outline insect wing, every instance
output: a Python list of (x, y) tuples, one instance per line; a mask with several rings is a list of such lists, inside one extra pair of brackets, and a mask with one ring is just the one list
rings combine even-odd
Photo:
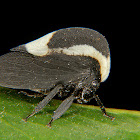
[(71, 81), (77, 81), (82, 74), (82, 72), (84, 76), (86, 72), (84, 73), (84, 72), (86, 68), (81, 64), (81, 68), (78, 63), (84, 63), (76, 57), (76, 59), (72, 57), (66, 55), (58, 54), (54, 54), (42, 57), (32, 55), (27, 52), (23, 52), (15, 51), (8, 53), (0, 57), (0, 85), (5, 87), (19, 89), (49, 89), (56, 85), (56, 84), (61, 82), (65, 84)]

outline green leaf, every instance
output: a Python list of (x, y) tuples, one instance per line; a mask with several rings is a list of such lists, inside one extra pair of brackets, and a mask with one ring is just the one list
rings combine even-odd
[(41, 111), (37, 114), (30, 118), (26, 124), (22, 119), (24, 118), (32, 112), (37, 104), (43, 98), (31, 98), (21, 94), (18, 94), (17, 91), (4, 88), (0, 88), (0, 140), (6, 139), (11, 140), (19, 139), (22, 140), (70, 140), (127, 140), (140, 140), (140, 111), (133, 111), (114, 109), (106, 109), (108, 113), (116, 118), (113, 122), (110, 119), (103, 117), (99, 107), (92, 106), (86, 105), (73, 104), (70, 108), (60, 119), (56, 120), (52, 123), (52, 128), (48, 128), (46, 125), (50, 120), (54, 110), (58, 107), (61, 102), (60, 100), (53, 100)]

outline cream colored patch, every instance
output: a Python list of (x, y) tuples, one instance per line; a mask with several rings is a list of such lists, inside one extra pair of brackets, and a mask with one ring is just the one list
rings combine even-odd
[(48, 46), (47, 45), (50, 40), (53, 36), (55, 32), (51, 32), (53, 33), (50, 33), (38, 39), (33, 41), (26, 44), (25, 45), (27, 52), (29, 52), (31, 54), (38, 56), (42, 56), (47, 55), (47, 54), (49, 50)]
[(26, 44), (25, 45), (27, 52), (28, 52), (34, 55), (39, 56), (49, 55), (49, 54), (54, 52), (58, 53), (62, 53), (61, 52), (67, 55), (78, 55), (89, 56), (93, 58), (94, 58), (99, 61), (101, 68), (101, 82), (103, 82), (107, 79), (110, 72), (110, 56), (106, 57), (92, 46), (86, 45), (77, 45), (67, 48), (58, 48), (50, 49), (47, 44), (48, 44), (50, 40), (53, 36), (55, 33), (56, 32), (52, 32), (38, 39), (33, 41)]
[(60, 48), (54, 49), (52, 50), (58, 53), (62, 52), (63, 53), (67, 55), (76, 55), (74, 56), (78, 55), (89, 56), (93, 58), (94, 58), (99, 61), (101, 68), (101, 82), (103, 82), (107, 79), (110, 72), (110, 56), (107, 57), (107, 58), (101, 53), (92, 46), (86, 45), (77, 45), (67, 48)]

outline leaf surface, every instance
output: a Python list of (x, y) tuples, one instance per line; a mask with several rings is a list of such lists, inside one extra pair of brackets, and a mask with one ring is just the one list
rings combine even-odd
[(52, 124), (52, 128), (48, 128), (46, 125), (50, 120), (54, 110), (56, 110), (59, 105), (62, 101), (58, 100), (53, 100), (41, 111), (37, 114), (30, 118), (26, 124), (22, 119), (31, 113), (34, 109), (38, 102), (42, 100), (42, 98), (31, 98), (21, 94), (18, 94), (16, 90), (13, 90), (0, 87), (0, 140), (6, 139), (11, 140), (19, 139), (22, 140), (41, 140), (45, 139), (54, 140), (77, 140), (75, 139), (82, 140), (124, 140), (140, 140), (140, 111), (132, 111), (116, 109), (106, 109), (108, 113), (116, 118), (113, 122), (110, 119), (103, 117), (99, 107), (92, 106), (88, 105), (81, 105), (73, 103), (69, 110), (59, 119), (54, 121)]

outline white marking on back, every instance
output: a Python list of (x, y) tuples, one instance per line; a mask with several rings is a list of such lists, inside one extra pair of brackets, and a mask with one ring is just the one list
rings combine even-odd
[(53, 33), (50, 33), (36, 40), (30, 42), (26, 44), (25, 45), (27, 52), (29, 52), (31, 54), (38, 56), (42, 56), (47, 55), (47, 54), (49, 50), (48, 45), (47, 45), (50, 40), (53, 36), (55, 32), (51, 32)]
[(67, 55), (73, 55), (77, 56), (78, 55), (85, 56), (89, 56), (96, 59), (100, 63), (101, 69), (100, 67), (101, 73), (101, 82), (103, 82), (107, 79), (110, 72), (110, 55), (107, 57), (103, 55), (102, 54), (102, 53), (97, 50), (92, 46), (86, 45), (77, 45), (67, 48), (57, 48), (52, 50), (58, 53), (62, 53), (61, 52)]
[(39, 56), (49, 55), (49, 54), (54, 52), (58, 53), (62, 53), (61, 52), (67, 55), (73, 55), (77, 56), (78, 55), (85, 56), (89, 56), (96, 59), (100, 63), (101, 69), (100, 67), (101, 73), (101, 82), (103, 82), (107, 79), (110, 72), (110, 55), (107, 57), (102, 54), (102, 53), (97, 50), (92, 46), (86, 45), (75, 45), (71, 47), (67, 48), (58, 48), (50, 49), (47, 44), (48, 44), (50, 40), (53, 36), (55, 33), (56, 32), (52, 32), (38, 39), (33, 41), (26, 44), (25, 45), (27, 52), (28, 52), (34, 55)]

